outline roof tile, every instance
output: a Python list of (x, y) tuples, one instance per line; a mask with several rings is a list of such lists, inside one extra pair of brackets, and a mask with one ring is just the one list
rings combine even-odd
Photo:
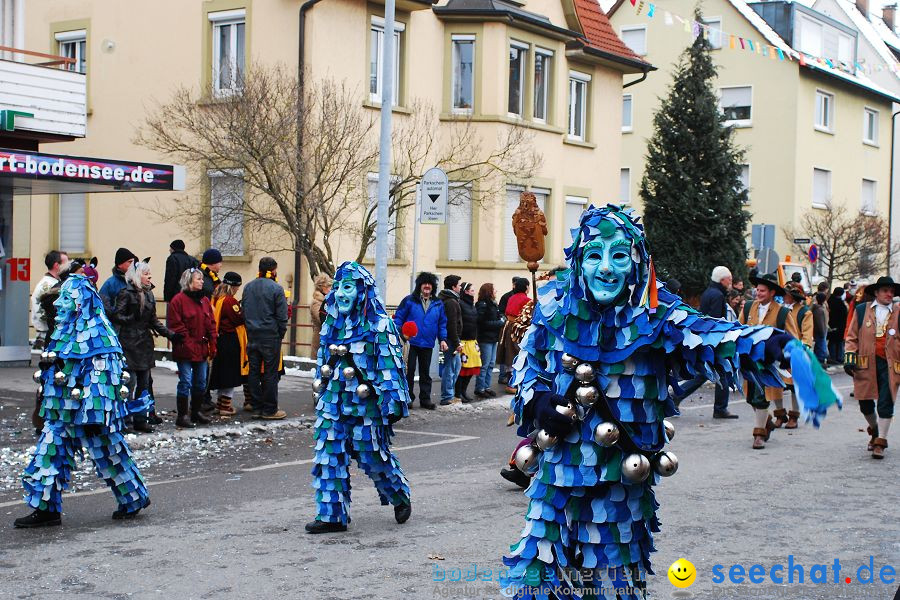
[(645, 59), (628, 48), (615, 32), (608, 18), (600, 6), (597, 0), (574, 0), (576, 13), (584, 31), (584, 36), (588, 46), (615, 55), (625, 58), (646, 63)]

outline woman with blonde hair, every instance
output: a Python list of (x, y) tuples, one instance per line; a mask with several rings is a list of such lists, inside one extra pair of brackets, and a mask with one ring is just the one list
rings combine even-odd
[(237, 411), (233, 405), (232, 400), (235, 388), (242, 386), (246, 383), (249, 370), (249, 363), (247, 355), (247, 336), (243, 312), (235, 296), (242, 283), (241, 275), (234, 272), (227, 272), (222, 279), (222, 283), (216, 287), (212, 297), (213, 315), (217, 330), (217, 352), (213, 360), (209, 386), (209, 390), (218, 390), (217, 407), (220, 416), (233, 416)]
[(313, 299), (310, 305), (310, 319), (312, 327), (311, 357), (316, 359), (319, 348), (320, 342), (320, 331), (322, 323), (323, 304), (326, 296), (331, 290), (333, 283), (332, 278), (327, 274), (321, 273), (314, 278), (314, 284)]

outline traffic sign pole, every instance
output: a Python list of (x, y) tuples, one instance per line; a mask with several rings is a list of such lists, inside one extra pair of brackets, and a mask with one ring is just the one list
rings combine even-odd
[(421, 185), (416, 183), (415, 200), (414, 237), (413, 242), (412, 271), (410, 277), (410, 294), (415, 290), (415, 280), (417, 276), (418, 266), (417, 268), (418, 256), (419, 233), (421, 198)]

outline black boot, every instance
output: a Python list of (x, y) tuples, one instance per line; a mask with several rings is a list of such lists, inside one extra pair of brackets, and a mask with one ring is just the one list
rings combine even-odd
[(411, 501), (407, 500), (405, 503), (398, 505), (394, 507), (395, 519), (398, 524), (403, 524), (408, 520), (411, 515)]
[(151, 410), (148, 417), (148, 422), (152, 425), (159, 425), (163, 423), (163, 419), (156, 414), (155, 410)]
[(136, 432), (145, 433), (152, 433), (155, 431), (148, 421), (147, 418), (142, 415), (135, 415), (133, 422), (133, 428)]
[(197, 424), (206, 425), (212, 422), (202, 411), (203, 399), (203, 395), (193, 395), (191, 398), (191, 421)]
[(316, 520), (306, 524), (305, 529), (309, 534), (316, 534), (338, 532), (343, 532), (347, 530), (347, 526), (339, 522), (327, 522)]
[(57, 526), (61, 525), (61, 518), (60, 513), (36, 509), (32, 514), (15, 520), (13, 525), (17, 528), (32, 528), (52, 526)]
[(456, 395), (461, 399), (462, 403), (469, 403), (473, 402), (473, 399), (467, 395), (467, 388), (472, 377), (473, 376), (461, 376), (457, 378), (456, 391)]
[(179, 396), (176, 398), (177, 412), (176, 427), (181, 428), (195, 428), (195, 424), (191, 421), (189, 413), (189, 400), (187, 397)]
[(531, 478), (518, 469), (513, 467), (504, 467), (500, 473), (503, 478), (511, 482), (524, 489), (528, 487), (531, 482)]

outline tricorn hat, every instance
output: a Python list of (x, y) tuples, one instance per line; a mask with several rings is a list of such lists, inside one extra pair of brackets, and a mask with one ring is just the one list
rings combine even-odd
[(761, 276), (754, 276), (750, 277), (750, 282), (754, 285), (763, 285), (771, 289), (776, 292), (776, 295), (785, 296), (787, 293), (785, 289), (779, 285), (777, 277), (774, 273), (768, 273)]

